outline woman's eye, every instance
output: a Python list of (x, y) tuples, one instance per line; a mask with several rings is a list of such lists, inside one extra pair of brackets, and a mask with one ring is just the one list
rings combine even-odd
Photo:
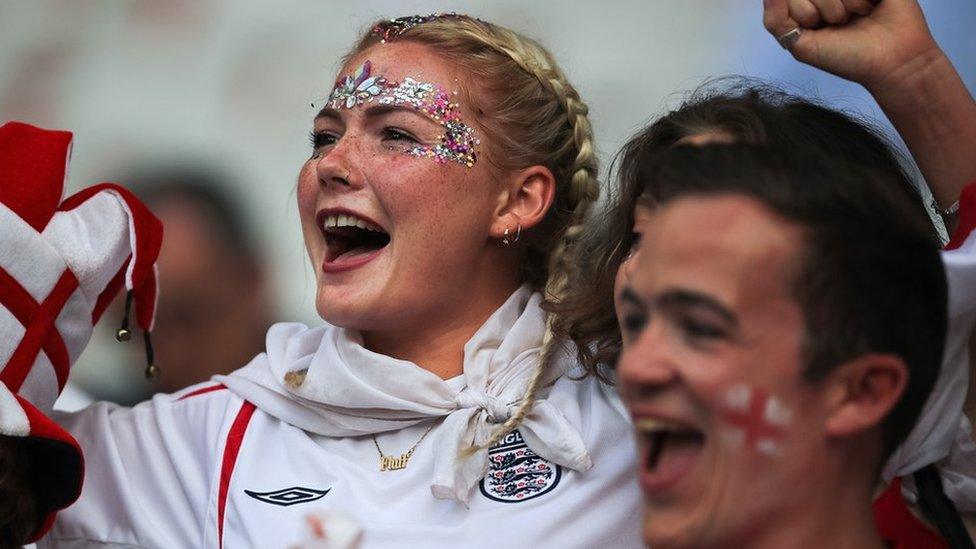
[(314, 132), (311, 132), (309, 137), (311, 146), (313, 149), (313, 157), (320, 155), (323, 149), (333, 145), (338, 141), (338, 137), (333, 133), (322, 131)]
[(386, 141), (405, 141), (415, 143), (419, 141), (414, 136), (407, 132), (398, 128), (385, 128), (383, 132), (383, 139)]

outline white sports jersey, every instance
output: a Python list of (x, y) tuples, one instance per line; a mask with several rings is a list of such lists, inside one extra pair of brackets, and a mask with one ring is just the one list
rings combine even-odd
[[(310, 434), (262, 412), (218, 384), (201, 384), (174, 395), (161, 395), (130, 409), (99, 403), (79, 413), (58, 417), (84, 447), (87, 468), (83, 494), (76, 504), (60, 514), (54, 528), (38, 547), (293, 547), (304, 538), (306, 517), (318, 511), (337, 510), (360, 522), (364, 530), (363, 547), (640, 547), (640, 496), (633, 471), (635, 450), (629, 418), (614, 390), (591, 378), (579, 382), (565, 377), (555, 383), (547, 399), (579, 430), (594, 466), (583, 474), (545, 461), (528, 449), (516, 431), (491, 450), (489, 475), (475, 488), (467, 509), (454, 500), (435, 499), (429, 490), (434, 460), (429, 437), (419, 444), (404, 470), (380, 472), (378, 448), (371, 437), (332, 438)], [(385, 455), (398, 455), (408, 450), (429, 426), (429, 422), (375, 437)], [(464, 378), (449, 380), (460, 393)]]

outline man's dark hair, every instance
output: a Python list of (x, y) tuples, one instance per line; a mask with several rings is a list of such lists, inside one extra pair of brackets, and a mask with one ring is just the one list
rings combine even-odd
[(885, 458), (909, 434), (936, 380), (942, 359), (947, 325), (947, 287), (938, 241), (929, 229), (927, 218), (903, 192), (888, 171), (856, 166), (818, 154), (797, 152), (792, 155), (775, 154), (769, 146), (739, 145), (677, 146), (641, 167), (641, 175), (662, 205), (682, 197), (729, 194), (744, 195), (755, 199), (777, 215), (802, 227), (805, 246), (798, 252), (799, 266), (792, 290), (804, 316), (806, 331), (802, 353), (804, 378), (815, 384), (843, 362), (871, 353), (895, 354), (907, 363), (909, 378), (905, 393), (881, 425)]
[[(764, 145), (780, 155), (803, 154), (805, 150), (851, 165), (857, 165), (885, 172), (893, 188), (910, 198), (914, 209), (927, 216), (919, 190), (905, 168), (906, 159), (899, 154), (882, 132), (864, 120), (824, 105), (813, 99), (796, 96), (770, 85), (746, 78), (729, 77), (712, 81), (698, 89), (677, 109), (666, 114), (632, 139), (620, 153), (620, 178), (625, 181), (633, 181), (652, 197), (656, 195), (653, 186), (635, 176), (640, 164), (633, 160), (647, 161), (647, 157), (667, 149), (685, 137), (710, 132), (723, 134), (737, 143)], [(929, 223), (929, 230), (934, 232), (934, 227)], [(628, 161), (627, 156), (635, 157)]]
[[(575, 268), (567, 274), (573, 290), (556, 302), (548, 302), (543, 306), (553, 314), (553, 330), (558, 338), (572, 341), (585, 371), (607, 381), (620, 352), (621, 340), (613, 305), (613, 289), (615, 273), (633, 245), (634, 210), (640, 196), (645, 193), (652, 203), (657, 196), (654, 182), (646, 180), (640, 170), (684, 138), (709, 133), (718, 134), (735, 142), (766, 146), (773, 155), (791, 155), (811, 151), (850, 165), (886, 173), (894, 191), (909, 200), (915, 213), (923, 219), (927, 216), (919, 190), (905, 168), (905, 161), (879, 130), (854, 116), (830, 108), (814, 100), (794, 95), (767, 83), (744, 77), (729, 77), (710, 81), (689, 94), (678, 108), (665, 114), (640, 131), (624, 145), (613, 161), (616, 184), (609, 187), (605, 206), (595, 217), (574, 246)], [(935, 236), (935, 228), (927, 221), (928, 230)]]

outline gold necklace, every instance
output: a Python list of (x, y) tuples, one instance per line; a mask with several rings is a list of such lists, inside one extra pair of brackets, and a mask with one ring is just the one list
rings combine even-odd
[(403, 453), (398, 457), (388, 456), (384, 454), (378, 442), (375, 434), (371, 435), (372, 439), (380, 457), (380, 472), (398, 470), (406, 468), (409, 460), (412, 456), (416, 448), (420, 444), (433, 428), (435, 422), (432, 422), (419, 439), (407, 452)]

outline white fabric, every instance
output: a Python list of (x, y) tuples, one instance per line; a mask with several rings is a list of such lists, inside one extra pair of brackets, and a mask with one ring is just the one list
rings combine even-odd
[(940, 464), (944, 490), (947, 496), (953, 501), (960, 512), (971, 512), (976, 511), (976, 471), (976, 445), (972, 438), (971, 425), (964, 414), (960, 419), (960, 423), (955, 442), (951, 449), (950, 456)]
[(28, 417), (19, 402), (4, 384), (0, 384), (0, 434), (11, 436), (27, 436), (30, 431), (30, 425)]
[(84, 350), (92, 335), (94, 327), (91, 322), (92, 312), (95, 302), (89, 300), (80, 289), (76, 289), (67, 300), (59, 313), (54, 325), (65, 345), (69, 358), (69, 363), (73, 364)]
[(0, 203), (0, 245), (0, 267), (17, 280), (36, 302), (43, 302), (61, 276), (66, 266), (58, 251), (18, 214), (9, 209), (6, 205)]
[(961, 512), (976, 511), (976, 449), (970, 440), (969, 423), (962, 413), (969, 382), (969, 364), (968, 343), (976, 321), (976, 235), (971, 234), (958, 249), (942, 252), (949, 289), (949, 325), (943, 361), (935, 386), (923, 409), (916, 425), (904, 442), (890, 458), (883, 470), (883, 479), (890, 483), (895, 476), (903, 477), (903, 492), (910, 501), (915, 501), (913, 473), (931, 463), (939, 463), (946, 492)]
[[(476, 486), (466, 507), (454, 501), (433, 498), (429, 489), (440, 449), (433, 444), (444, 424), (437, 424), (402, 471), (379, 472), (378, 455), (371, 437), (324, 437), (290, 425), (258, 408), (244, 433), (226, 494), (223, 548), (298, 547), (306, 540), (308, 515), (340, 511), (363, 528), (362, 549), (461, 547), (467, 549), (641, 547), (641, 497), (634, 472), (636, 451), (629, 418), (614, 390), (591, 378), (579, 381), (565, 375), (552, 385), (546, 399), (581, 437), (594, 465), (584, 473), (563, 467), (558, 484), (549, 492), (528, 501), (510, 502), (491, 500)], [(99, 403), (73, 415), (54, 415), (80, 442), (86, 455), (86, 477), (82, 496), (76, 504), (59, 514), (51, 532), (39, 545), (41, 549), (199, 547), (218, 548), (217, 506), (225, 443), (244, 400), (227, 389), (179, 400), (180, 396), (211, 384), (202, 384), (175, 395), (161, 395), (130, 409)], [(318, 500), (284, 506), (262, 502), (244, 492), (270, 492), (295, 486), (329, 492)], [(429, 422), (376, 436), (386, 453), (402, 453), (418, 440)], [(460, 376), (444, 383), (456, 395), (464, 389), (465, 380)]]
[(54, 367), (46, 353), (42, 349), (37, 356), (22, 384), (17, 394), (31, 403), (43, 413), (48, 413), (53, 409), (53, 405), (58, 395), (58, 384)]
[(95, 194), (74, 209), (56, 213), (45, 228), (43, 235), (60, 253), (78, 280), (80, 288), (93, 308), (99, 295), (116, 274), (131, 252), (130, 240), (135, 234), (131, 231), (128, 209), (115, 192), (104, 191)]
[[(463, 375), (466, 385), (460, 393), (453, 390), (444, 380), (412, 363), (374, 353), (364, 348), (357, 332), (330, 326), (310, 329), (300, 324), (280, 324), (272, 327), (267, 336), (267, 351), (235, 374), (215, 378), (258, 407), (288, 423), (317, 434), (334, 437), (359, 436), (398, 430), (435, 418), (445, 417), (432, 440), (438, 450), (431, 490), (435, 497), (467, 503), (472, 487), (486, 474), (488, 452), (486, 448), (463, 460), (457, 455), (465, 448), (484, 445), (495, 427), (516, 409), (537, 366), (546, 321), (539, 305), (542, 297), (525, 286), (513, 294), (500, 309), (493, 314), (464, 347)], [(579, 435), (547, 400), (540, 398), (518, 428), (530, 448), (546, 460), (579, 471), (586, 471), (592, 464)], [(283, 380), (288, 372), (306, 371), (304, 382), (297, 388), (288, 387)], [(546, 384), (563, 373), (555, 367)]]
[[(10, 342), (18, 342), (22, 339), (26, 332), (23, 326), (12, 313), (0, 303), (0, 334)], [(6, 364), (16, 349), (16, 345), (11, 345), (0, 345), (0, 365)]]
[(92, 396), (75, 384), (69, 381), (65, 386), (61, 393), (57, 398), (54, 405), (54, 410), (65, 412), (75, 412), (81, 410), (95, 402)]

